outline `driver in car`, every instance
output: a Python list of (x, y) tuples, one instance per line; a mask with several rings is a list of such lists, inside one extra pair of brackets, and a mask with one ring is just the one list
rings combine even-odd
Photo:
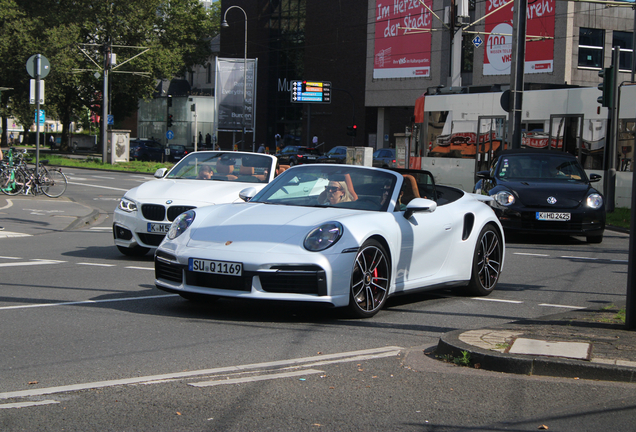
[(327, 186), (325, 187), (325, 191), (321, 193), (318, 200), (319, 204), (326, 205), (335, 205), (339, 203), (352, 201), (352, 198), (345, 181), (337, 181), (331, 180)]
[(207, 165), (202, 165), (199, 170), (197, 177), (197, 179), (209, 180), (212, 177), (213, 173), (211, 167)]

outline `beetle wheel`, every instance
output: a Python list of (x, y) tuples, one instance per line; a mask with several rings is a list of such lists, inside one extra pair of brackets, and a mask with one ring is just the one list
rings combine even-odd
[(382, 245), (378, 242), (374, 240), (369, 240), (362, 245), (355, 258), (351, 281), (350, 300), (349, 307), (354, 316), (362, 318), (367, 318), (376, 314), (385, 304), (388, 294), (390, 283), (390, 266), (387, 254)]
[(473, 262), (472, 276), (468, 286), (469, 292), (474, 295), (483, 296), (489, 295), (494, 289), (498, 281), (502, 266), (503, 256), (503, 246), (499, 232), (491, 225), (487, 225), (480, 233), (476, 247)]

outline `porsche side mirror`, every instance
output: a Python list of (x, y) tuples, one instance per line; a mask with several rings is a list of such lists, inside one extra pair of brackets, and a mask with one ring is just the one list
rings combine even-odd
[(435, 201), (423, 198), (413, 198), (408, 204), (404, 213), (404, 219), (410, 219), (413, 213), (420, 212), (427, 212), (431, 213), (436, 210), (437, 204)]
[(589, 179), (590, 183), (594, 183), (600, 181), (602, 177), (602, 176), (598, 174), (592, 173), (591, 175), (590, 173)]
[(249, 188), (244, 189), (239, 192), (239, 198), (246, 202), (248, 202), (255, 196), (257, 192), (256, 188), (252, 187), (247, 187)]
[(165, 168), (160, 168), (154, 173), (154, 177), (157, 178), (163, 178), (168, 170), (168, 169), (164, 167)]

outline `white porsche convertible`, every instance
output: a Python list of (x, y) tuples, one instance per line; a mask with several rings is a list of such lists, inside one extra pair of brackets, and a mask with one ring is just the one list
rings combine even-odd
[(503, 230), (493, 211), (485, 202), (493, 198), (471, 194), (451, 187), (436, 185), (430, 172), (415, 170), (389, 170), (355, 166), (318, 164), (297, 166), (287, 170), (259, 192), (250, 187), (240, 192), (243, 202), (190, 209), (176, 218), (155, 254), (155, 283), (159, 289), (178, 294), (187, 299), (230, 297), (268, 300), (318, 302), (338, 307), (349, 307), (355, 317), (371, 317), (382, 308), (388, 297), (417, 290), (462, 286), (474, 295), (489, 295), (495, 287), (503, 267), (505, 248)]
[(126, 192), (114, 213), (113, 229), (114, 241), (119, 250), (125, 255), (134, 256), (143, 255), (160, 244), (175, 217), (187, 210), (202, 206), (239, 201), (238, 193), (250, 185), (259, 190), (272, 180), (275, 174), (276, 158), (270, 155), (242, 152), (203, 151), (190, 153), (169, 171), (164, 168), (159, 169), (155, 174), (156, 179), (145, 183)]

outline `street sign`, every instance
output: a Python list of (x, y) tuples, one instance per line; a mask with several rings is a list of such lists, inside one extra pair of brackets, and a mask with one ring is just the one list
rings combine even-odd
[(174, 134), (172, 130), (168, 130), (166, 133), (166, 137), (168, 140), (172, 140), (174, 138)]
[(472, 41), (473, 45), (477, 48), (478, 48), (483, 44), (483, 40), (481, 39), (479, 35), (477, 35)]
[[(30, 83), (30, 104), (36, 104), (36, 80), (31, 78)], [(45, 85), (43, 80), (39, 80), (39, 100), (40, 104), (44, 104), (44, 93)]]
[(331, 103), (331, 82), (294, 81), (292, 81), (291, 96), (291, 103)]
[(114, 125), (114, 116), (109, 114), (108, 116), (107, 114), (107, 124), (110, 125)]
[[(39, 115), (39, 123), (40, 125), (44, 125), (45, 123), (45, 110), (40, 110)], [(38, 120), (38, 116), (36, 111), (34, 120), (37, 124)]]
[(37, 73), (38, 71), (41, 79), (46, 77), (50, 71), (50, 64), (47, 58), (41, 55), (40, 56), (40, 70), (36, 71), (36, 55), (32, 55), (27, 61), (26, 65), (27, 71), (32, 78), (36, 78)]

